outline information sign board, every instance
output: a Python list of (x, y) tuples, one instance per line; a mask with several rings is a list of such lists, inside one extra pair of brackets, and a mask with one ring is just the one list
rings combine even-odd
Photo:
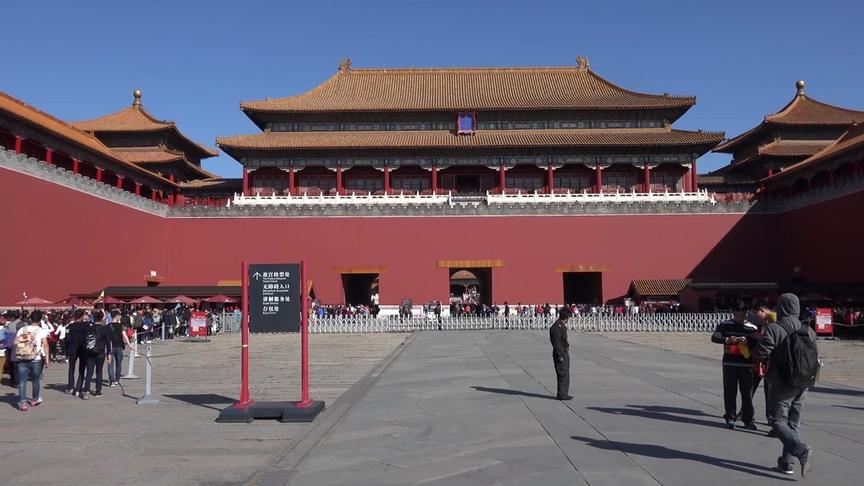
[(815, 332), (819, 335), (833, 335), (833, 313), (831, 308), (817, 308), (815, 318)]
[(206, 321), (207, 313), (202, 311), (193, 311), (190, 316), (190, 320), (188, 332), (188, 336), (192, 337), (199, 336), (207, 336), (207, 325)]
[(254, 333), (275, 332), (300, 332), (301, 306), (300, 263), (296, 264), (250, 264), (248, 277), (249, 319), (249, 331)]

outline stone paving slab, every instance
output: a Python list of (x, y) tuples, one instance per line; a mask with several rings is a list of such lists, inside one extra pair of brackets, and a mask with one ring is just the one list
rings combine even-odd
[[(690, 485), (763, 484), (791, 481), (807, 484), (857, 485), (864, 470), (864, 392), (835, 385), (821, 383), (805, 404), (803, 436), (817, 451), (817, 466), (807, 481), (773, 472), (780, 442), (765, 435), (764, 420), (759, 432), (725, 429), (723, 422), (720, 361), (589, 334), (571, 333), (571, 392), (576, 398), (568, 403), (554, 400), (555, 379), (546, 332), (488, 331), (484, 332), (420, 333), (346, 416), (294, 471), (291, 485), (492, 484)], [(764, 417), (764, 408), (757, 398), (757, 417)]]
[[(259, 421), (248, 424), (215, 424), (218, 411), (236, 401), (239, 394), (240, 358), (240, 335), (219, 335), (206, 344), (171, 341), (166, 345), (153, 345), (154, 393), (158, 394), (160, 404), (135, 406), (135, 399), (143, 395), (143, 379), (124, 381), (122, 388), (103, 388), (104, 397), (83, 401), (64, 394), (67, 364), (53, 364), (43, 376), (43, 404), (23, 414), (15, 409), (18, 391), (3, 384), (0, 388), (0, 472), (2, 485), (134, 484), (167, 485), (221, 484), (245, 481), (306, 434), (312, 424), (282, 424), (272, 421)], [(328, 407), (408, 338), (408, 334), (346, 335), (311, 335), (310, 340), (310, 392), (313, 398), (326, 400)], [(261, 400), (299, 399), (299, 335), (273, 334), (250, 336), (251, 398)], [(144, 376), (143, 359), (136, 359), (136, 375)]]

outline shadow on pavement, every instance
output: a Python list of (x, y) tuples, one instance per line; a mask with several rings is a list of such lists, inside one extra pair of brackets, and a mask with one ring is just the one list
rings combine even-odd
[(864, 411), (864, 407), (846, 406), (848, 405), (833, 404), (832, 406), (836, 407), (849, 409), (853, 410), (857, 410)]
[(580, 441), (595, 448), (614, 451), (619, 451), (629, 455), (636, 455), (661, 459), (677, 459), (693, 461), (733, 470), (757, 476), (788, 481), (794, 480), (778, 474), (768, 474), (776, 471), (772, 468), (755, 464), (709, 456), (707, 455), (682, 451), (659, 445), (622, 442), (618, 441), (598, 440), (585, 437), (571, 436), (571, 439)]
[[(662, 420), (679, 423), (686, 423), (710, 427), (720, 427), (725, 428), (725, 423), (701, 411), (693, 409), (685, 409), (674, 407), (630, 405), (629, 405), (625, 408), (595, 407), (587, 407), (587, 409), (617, 415), (622, 415)], [(691, 417), (695, 415), (714, 419), (712, 420), (699, 419)]]
[(858, 396), (864, 396), (864, 391), (852, 389), (834, 388), (819, 387), (815, 387), (810, 390), (811, 393), (833, 394), (835, 395)]
[(557, 397), (553, 395), (546, 395), (527, 392), (517, 390), (497, 388), (493, 388), (477, 386), (470, 387), (478, 391), (479, 391), (509, 395), (523, 396), (530, 397), (557, 400)]
[(172, 399), (209, 409), (220, 411), (226, 407), (222, 406), (212, 406), (215, 405), (225, 405), (232, 404), (238, 401), (236, 398), (232, 398), (216, 394), (168, 394), (162, 396)]
[[(0, 396), (0, 403), (6, 403), (12, 407), (17, 409), (18, 403), (18, 397), (17, 386), (15, 391), (11, 393), (3, 394), (5, 395)], [(29, 386), (28, 389), (29, 392)]]

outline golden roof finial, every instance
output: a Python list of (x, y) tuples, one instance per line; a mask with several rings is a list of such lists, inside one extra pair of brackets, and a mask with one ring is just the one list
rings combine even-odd
[(140, 106), (141, 104), (142, 91), (139, 89), (135, 89), (133, 93), (134, 99), (132, 106)]
[(804, 95), (804, 91), (805, 83), (803, 80), (798, 80), (796, 83), (797, 95)]
[(341, 58), (339, 62), (339, 66), (338, 68), (340, 72), (344, 72), (352, 70), (351, 69), (351, 65), (352, 63), (351, 58)]
[(576, 58), (577, 68), (581, 71), (587, 71), (589, 68), (589, 61), (587, 57), (581, 56), (577, 56)]

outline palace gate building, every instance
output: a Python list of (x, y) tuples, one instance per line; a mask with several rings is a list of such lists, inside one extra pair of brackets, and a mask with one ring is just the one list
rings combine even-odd
[[(258, 133), (217, 138), (216, 144), (243, 166), (243, 180), (221, 179), (201, 170), (200, 161), (216, 152), (183, 136), (176, 124), (157, 119), (143, 109), (139, 92), (128, 109), (84, 122), (66, 123), (5, 94), (0, 102), (0, 190), (6, 202), (0, 210), (6, 231), (0, 261), (5, 277), (0, 284), (0, 303), (15, 301), (22, 292), (58, 299), (72, 292), (139, 284), (154, 271), (164, 285), (210, 285), (239, 279), (239, 263), (307, 260), (315, 295), (324, 303), (367, 302), (375, 288), (383, 304), (445, 300), (462, 285), (476, 286), (484, 303), (602, 302), (624, 297), (634, 280), (669, 280), (846, 284), (860, 283), (864, 263), (845, 238), (827, 238), (826, 226), (853, 218), (862, 202), (861, 148), (856, 113), (807, 99), (801, 85), (794, 101), (774, 119), (718, 148), (735, 152), (734, 164), (706, 178), (710, 191), (702, 187), (696, 159), (725, 140), (723, 132), (678, 130), (672, 125), (697, 102), (694, 96), (636, 93), (602, 78), (580, 57), (576, 66), (540, 68), (357, 69), (345, 60), (331, 78), (302, 95), (242, 102), (241, 110), (262, 130)], [(804, 146), (799, 158), (780, 164), (769, 158), (791, 146)], [(811, 116), (806, 125), (785, 126), (797, 113)], [(744, 173), (747, 181), (723, 180)], [(785, 143), (796, 136), (806, 141)]]

